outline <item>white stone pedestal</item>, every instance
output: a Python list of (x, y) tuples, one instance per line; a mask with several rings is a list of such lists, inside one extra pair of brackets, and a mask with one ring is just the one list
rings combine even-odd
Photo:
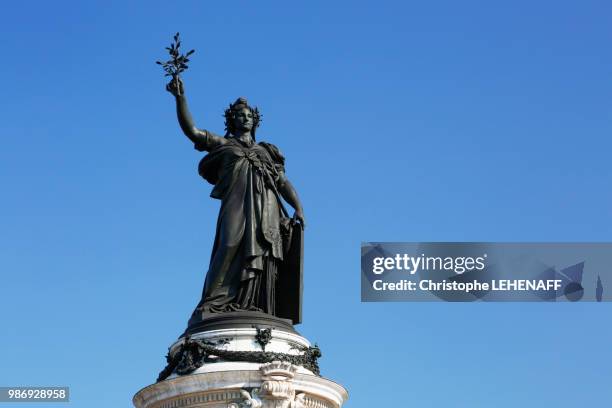
[(317, 376), (297, 373), (297, 367), (288, 363), (275, 362), (262, 364), (260, 370), (221, 371), (187, 375), (166, 380), (144, 388), (135, 395), (133, 401), (136, 408), (200, 408), (332, 408), (340, 408), (348, 397), (346, 390), (341, 386), (329, 380)]
[[(259, 331), (254, 328), (212, 330), (194, 334), (189, 338), (213, 348), (226, 357), (216, 356), (207, 349), (207, 361), (187, 374), (180, 375), (175, 371), (164, 380), (140, 390), (132, 399), (136, 408), (310, 408), (340, 408), (349, 396), (343, 386), (314, 374), (318, 367), (307, 368), (300, 364), (295, 364), (293, 356), (300, 357), (310, 346), (309, 341), (297, 334), (278, 330), (271, 330), (268, 337), (262, 342)], [(263, 353), (267, 356), (280, 356), (279, 360), (261, 363), (242, 361), (232, 361), (236, 352)], [(181, 347), (186, 341), (182, 338), (170, 347), (170, 356), (181, 356)], [(282, 358), (294, 361), (282, 361)]]

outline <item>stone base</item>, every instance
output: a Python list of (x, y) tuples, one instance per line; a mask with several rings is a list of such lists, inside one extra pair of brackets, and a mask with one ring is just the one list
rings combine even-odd
[(279, 361), (260, 365), (258, 370), (219, 371), (175, 377), (144, 388), (134, 396), (133, 403), (136, 408), (283, 408), (340, 408), (348, 397), (346, 390), (341, 386), (329, 380), (317, 376), (299, 373), (297, 367), (289, 363)]
[(189, 328), (169, 349), (166, 368), (159, 375), (158, 382), (139, 391), (132, 400), (137, 408), (335, 408), (340, 408), (349, 396), (343, 387), (319, 376), (318, 358), (321, 354), (317, 346), (312, 347), (309, 341), (297, 333), (288, 322), (262, 313), (231, 313), (209, 316), (204, 320), (192, 323)]

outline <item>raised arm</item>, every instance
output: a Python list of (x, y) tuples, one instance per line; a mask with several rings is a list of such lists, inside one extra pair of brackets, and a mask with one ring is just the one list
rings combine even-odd
[(166, 87), (167, 91), (174, 95), (176, 100), (176, 108), (179, 124), (183, 132), (195, 145), (198, 150), (210, 150), (225, 141), (224, 139), (205, 130), (201, 130), (196, 127), (190, 112), (188, 106), (184, 91), (184, 86), (182, 80), (178, 77), (169, 82)]

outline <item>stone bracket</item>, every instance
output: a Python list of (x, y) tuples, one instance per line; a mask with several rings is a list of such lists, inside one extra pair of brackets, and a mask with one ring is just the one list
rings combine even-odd
[(243, 389), (240, 392), (244, 400), (238, 403), (230, 403), (227, 408), (305, 408), (304, 400), (306, 395), (303, 392), (297, 395), (293, 383), (293, 379), (298, 368), (294, 365), (288, 362), (276, 361), (262, 365), (260, 368), (263, 382), (259, 389), (255, 389), (250, 393)]

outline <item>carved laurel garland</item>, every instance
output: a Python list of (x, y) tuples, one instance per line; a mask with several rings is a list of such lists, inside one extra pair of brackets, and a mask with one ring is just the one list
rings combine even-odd
[(160, 373), (158, 377), (157, 382), (161, 381), (169, 377), (173, 373), (180, 375), (187, 375), (208, 362), (212, 362), (221, 360), (226, 361), (238, 361), (243, 362), (266, 363), (277, 361), (282, 361), (304, 367), (317, 375), (321, 374), (320, 373), (317, 359), (321, 356), (320, 350), (317, 346), (313, 347), (304, 347), (299, 349), (302, 353), (297, 355), (284, 353), (251, 351), (236, 351), (224, 350), (201, 340), (193, 340), (187, 337), (179, 347), (178, 349), (166, 356), (167, 365)]

